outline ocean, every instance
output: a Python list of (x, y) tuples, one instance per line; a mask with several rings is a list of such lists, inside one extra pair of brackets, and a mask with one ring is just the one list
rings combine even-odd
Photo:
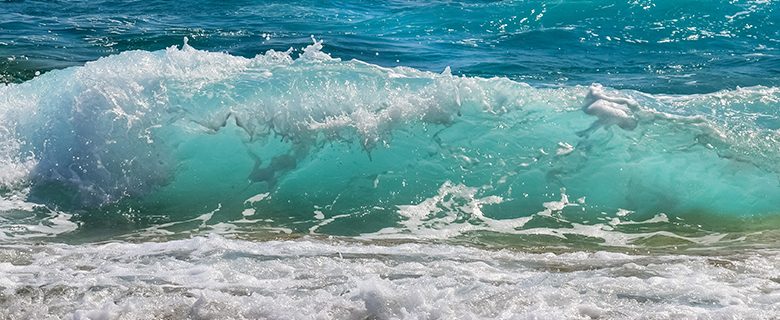
[(780, 4), (776, 1), (633, 0), (620, 2), (576, 0), (516, 1), (113, 1), (19, 1), (0, 1), (0, 319), (780, 319)]

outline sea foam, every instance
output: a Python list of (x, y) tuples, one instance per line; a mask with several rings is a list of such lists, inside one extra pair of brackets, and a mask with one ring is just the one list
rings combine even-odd
[(772, 250), (750, 251), (712, 256), (668, 255), (630, 255), (610, 252), (526, 253), (507, 251), (489, 251), (458, 246), (410, 244), (394, 245), (372, 245), (311, 240), (252, 242), (212, 236), (165, 242), (91, 244), (78, 246), (55, 244), (25, 248), (7, 246), (0, 249), (0, 256), (11, 262), (0, 263), (0, 303), (7, 318), (69, 317), (94, 319), (190, 317), (194, 318), (387, 319), (471, 318), (476, 319), (559, 318), (583, 319), (596, 318), (610, 319), (652, 317), (661, 319), (684, 318), (734, 318), (771, 319), (780, 309), (780, 285), (774, 280), (778, 272), (778, 253)]

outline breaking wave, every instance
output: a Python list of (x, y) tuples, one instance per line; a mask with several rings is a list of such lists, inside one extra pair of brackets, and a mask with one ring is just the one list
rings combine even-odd
[(628, 90), (619, 91), (597, 85), (540, 89), (507, 79), (453, 76), (448, 68), (437, 74), (404, 67), (387, 68), (355, 60), (343, 61), (325, 53), (320, 41), (300, 50), (272, 51), (250, 58), (194, 49), (186, 44), (161, 51), (128, 51), (76, 67), (48, 72), (24, 83), (0, 86), (0, 183), (5, 205), (42, 206), (53, 212), (84, 213), (94, 209), (126, 216), (162, 216), (186, 219), (217, 210), (225, 220), (265, 221), (270, 225), (297, 231), (332, 234), (402, 235), (425, 229), (448, 235), (474, 230), (515, 233), (535, 217), (556, 217), (559, 221), (588, 225), (597, 221), (693, 219), (764, 217), (780, 214), (780, 88), (752, 87), (694, 95), (654, 95)]

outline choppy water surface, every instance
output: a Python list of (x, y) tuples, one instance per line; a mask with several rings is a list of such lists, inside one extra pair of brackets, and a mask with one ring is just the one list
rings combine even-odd
[(291, 3), (284, 1), (131, 1), (3, 1), (0, 13), (0, 54), (11, 60), (2, 62), (5, 76), (12, 81), (27, 79), (36, 72), (82, 64), (100, 57), (134, 49), (157, 50), (179, 43), (187, 35), (196, 47), (250, 57), (270, 49), (301, 48), (309, 43), (311, 34), (326, 40), (329, 52), (338, 57), (360, 60), (385, 66), (406, 66), (424, 70), (440, 71), (450, 65), (457, 74), (504, 77), (537, 84), (587, 84), (597, 82), (614, 87), (666, 93), (698, 93), (739, 86), (778, 85), (780, 68), (778, 52), (780, 14), (775, 1), (631, 1), (615, 2), (593, 1), (487, 1), (465, 2), (443, 1), (392, 1), (388, 2), (310, 1)]
[(776, 3), (772, 1), (695, 2), (683, 1), (431, 2), (350, 3), (346, 2), (287, 3), (226, 1), (158, 2), (58, 2), (10, 1), (0, 7), (0, 111), (0, 303), (4, 318), (276, 318), (517, 318), (776, 319), (780, 313), (780, 164), (780, 68)]

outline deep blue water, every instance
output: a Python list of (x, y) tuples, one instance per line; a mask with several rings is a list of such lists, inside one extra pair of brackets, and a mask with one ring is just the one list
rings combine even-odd
[(591, 1), (304, 1), (292, 3), (284, 1), (38, 1), (0, 1), (0, 79), (6, 82), (18, 82), (31, 78), (35, 72), (72, 66), (129, 50), (159, 50), (178, 43), (187, 35), (195, 48), (249, 57), (270, 50), (300, 49), (311, 42), (310, 35), (324, 40), (329, 54), (344, 59), (356, 59), (383, 66), (404, 66), (439, 72), (449, 65), (455, 74), (487, 77), (500, 76), (541, 86), (584, 85), (596, 82), (619, 89), (632, 89), (655, 93), (699, 93), (757, 85), (774, 86), (780, 84), (780, 14), (774, 1)]

